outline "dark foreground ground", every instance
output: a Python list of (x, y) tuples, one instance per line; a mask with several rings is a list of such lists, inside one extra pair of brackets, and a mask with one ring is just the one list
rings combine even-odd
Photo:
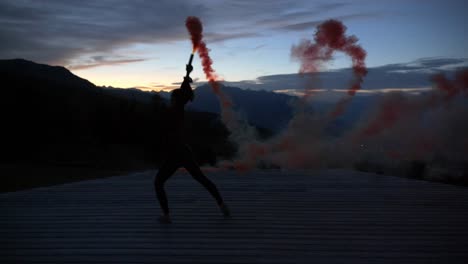
[(0, 192), (10, 192), (34, 188), (87, 180), (114, 176), (119, 175), (125, 175), (138, 170), (142, 171), (141, 167), (134, 168), (128, 166), (120, 168), (116, 165), (107, 167), (76, 165), (64, 164), (64, 165), (41, 163), (35, 163), (19, 162), (17, 163), (0, 163), (0, 170), (1, 174), (0, 179)]
[(464, 187), (342, 170), (320, 171), (273, 171), (253, 172), (241, 175), (224, 171), (213, 171), (206, 173), (218, 186), (232, 210), (233, 218), (223, 220), (209, 194), (185, 173), (180, 172), (169, 180), (167, 187), (174, 223), (168, 226), (157, 223), (159, 208), (155, 200), (152, 182), (155, 171), (0, 194), (0, 263), (466, 263), (468, 259), (468, 189)]

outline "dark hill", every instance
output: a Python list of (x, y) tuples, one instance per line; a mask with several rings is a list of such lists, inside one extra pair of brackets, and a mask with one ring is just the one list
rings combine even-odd
[(61, 66), (52, 66), (36, 63), (22, 59), (13, 59), (11, 60), (0, 60), (0, 72), (3, 74), (7, 74), (11, 77), (22, 78), (22, 77), (37, 81), (53, 83), (59, 84), (81, 89), (94, 89), (97, 87), (90, 82), (73, 74), (65, 68)]
[[(36, 162), (56, 164), (71, 164), (83, 166), (115, 166), (119, 167), (150, 166), (159, 162), (164, 154), (159, 151), (162, 126), (161, 120), (166, 108), (165, 100), (152, 92), (145, 102), (129, 96), (120, 96), (107, 89), (98, 87), (86, 80), (76, 76), (63, 67), (44, 65), (20, 59), (13, 60), (0, 60), (0, 76), (2, 84), (0, 100), (0, 118), (2, 125), (0, 140), (1, 150), (0, 162)], [(215, 114), (191, 111), (187, 116), (187, 125), (190, 132), (189, 140), (200, 162), (215, 162), (216, 156), (232, 154), (232, 148), (227, 141), (228, 133)]]

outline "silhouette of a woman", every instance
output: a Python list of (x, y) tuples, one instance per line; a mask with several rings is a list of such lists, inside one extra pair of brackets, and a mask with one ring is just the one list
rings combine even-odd
[(193, 100), (194, 95), (190, 85), (192, 81), (189, 75), (193, 68), (189, 63), (186, 67), (187, 74), (182, 83), (180, 88), (172, 91), (170, 105), (166, 114), (165, 124), (165, 138), (164, 142), (166, 157), (155, 178), (154, 183), (157, 198), (159, 201), (163, 214), (158, 220), (162, 223), (171, 223), (167, 197), (164, 188), (165, 183), (175, 172), (180, 167), (184, 167), (192, 176), (196, 180), (206, 188), (216, 201), (221, 211), (225, 217), (231, 216), (229, 210), (225, 204), (215, 184), (208, 179), (203, 173), (195, 160), (189, 147), (185, 144), (183, 134), (184, 112), (184, 108), (187, 102)]

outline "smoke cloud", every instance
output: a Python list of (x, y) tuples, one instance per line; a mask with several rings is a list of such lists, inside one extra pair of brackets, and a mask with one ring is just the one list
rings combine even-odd
[[(466, 159), (466, 150), (461, 149), (449, 141), (457, 142), (463, 148), (466, 144), (468, 137), (468, 126), (463, 124), (455, 124), (456, 116), (466, 117), (468, 109), (466, 105), (468, 83), (466, 81), (468, 70), (457, 71), (452, 81), (442, 74), (432, 75), (433, 89), (423, 95), (409, 97), (399, 93), (393, 93), (381, 98), (373, 112), (361, 125), (356, 127), (353, 137), (355, 141), (375, 141), (392, 143), (394, 150), (386, 154), (401, 159), (408, 159), (429, 160), (437, 158), (436, 155), (454, 161), (462, 162)], [(457, 131), (451, 131), (451, 126), (455, 126)], [(458, 134), (461, 129), (464, 134)], [(455, 133), (457, 137), (452, 137)]]
[(257, 141), (240, 146), (239, 153), (239, 159), (234, 162), (234, 167), (244, 170), (258, 166), (296, 168), (307, 168), (327, 166), (340, 163), (345, 157), (339, 157), (349, 152), (344, 150), (338, 153), (333, 153), (342, 143), (337, 139), (329, 139), (326, 135), (325, 130), (328, 124), (335, 118), (344, 112), (351, 99), (360, 88), (367, 71), (365, 64), (366, 53), (364, 49), (357, 44), (358, 39), (354, 36), (346, 36), (346, 27), (338, 20), (328, 20), (318, 25), (314, 37), (314, 41), (304, 40), (298, 45), (292, 47), (291, 56), (301, 62), (299, 73), (306, 74), (318, 72), (326, 62), (331, 60), (335, 51), (343, 52), (351, 57), (354, 77), (347, 92), (347, 96), (338, 101), (334, 108), (325, 117), (309, 111), (308, 102), (313, 95), (313, 79), (311, 79), (310, 87), (306, 87), (304, 96), (295, 107), (296, 111), (286, 130), (282, 131), (278, 136), (265, 142)]
[[(466, 120), (468, 113), (468, 69), (458, 70), (452, 78), (441, 74), (435, 74), (430, 78), (432, 89), (419, 95), (410, 95), (399, 92), (392, 92), (380, 95), (373, 106), (369, 108), (351, 128), (337, 136), (330, 135), (326, 130), (346, 109), (353, 97), (360, 88), (367, 73), (365, 61), (367, 53), (358, 43), (357, 36), (346, 36), (346, 28), (341, 21), (329, 20), (318, 25), (313, 40), (304, 40), (291, 48), (291, 56), (301, 63), (299, 72), (309, 77), (326, 66), (326, 62), (331, 60), (335, 52), (343, 52), (351, 58), (354, 77), (347, 88), (347, 95), (340, 100), (326, 114), (313, 112), (313, 88), (315, 79), (311, 78), (304, 96), (295, 106), (295, 113), (286, 129), (268, 140), (259, 140), (251, 128), (232, 110), (233, 102), (222, 92), (205, 44), (201, 38), (193, 37), (194, 49), (198, 50), (206, 77), (220, 101), (223, 120), (233, 135), (238, 147), (238, 157), (231, 161), (223, 161), (219, 165), (243, 171), (258, 167), (273, 168), (301, 168), (353, 167), (364, 161), (375, 162), (390, 167), (405, 161), (421, 161), (432, 164), (445, 163), (456, 164), (468, 162), (468, 124)], [(199, 20), (190, 18), (191, 23), (200, 23), (195, 26), (187, 26), (189, 33), (192, 27), (201, 36), (202, 28)]]
[[(333, 54), (337, 51), (343, 52), (351, 58), (352, 62), (352, 67), (355, 79), (352, 81), (347, 93), (349, 95), (339, 101), (334, 109), (330, 113), (331, 117), (336, 117), (342, 114), (352, 98), (361, 87), (362, 82), (367, 73), (365, 62), (366, 52), (361, 46), (357, 44), (358, 40), (356, 36), (346, 36), (346, 27), (342, 22), (335, 20), (327, 20), (317, 26), (316, 32), (314, 36), (314, 41), (308, 40), (304, 40), (298, 45), (292, 47), (291, 56), (301, 62), (300, 73), (314, 73), (320, 70), (320, 68), (325, 62), (329, 61), (333, 58)], [(311, 95), (310, 89), (306, 89), (306, 95)]]

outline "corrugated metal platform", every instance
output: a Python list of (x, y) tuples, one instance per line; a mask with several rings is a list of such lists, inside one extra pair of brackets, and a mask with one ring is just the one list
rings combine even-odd
[(205, 190), (187, 174), (179, 172), (168, 181), (167, 188), (174, 224), (162, 225), (156, 221), (160, 211), (153, 190), (153, 171), (117, 177), (87, 181), (12, 193), (0, 194), (0, 263), (468, 263), (468, 188), (343, 170), (321, 171), (260, 171), (239, 175), (234, 172), (219, 171), (206, 173), (217, 185), (231, 208), (233, 219), (223, 219), (214, 202)]

